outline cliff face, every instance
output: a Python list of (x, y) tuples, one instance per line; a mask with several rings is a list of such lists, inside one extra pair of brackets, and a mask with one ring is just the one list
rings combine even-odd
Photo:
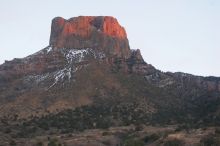
[(91, 16), (79, 16), (81, 17), (76, 17), (66, 20), (60, 17), (54, 18), (52, 21), (50, 41), (50, 45), (56, 48), (75, 48), (79, 49), (86, 48), (90, 48), (97, 49), (103, 51), (108, 54), (114, 56), (128, 58), (130, 54), (130, 50), (128, 41), (126, 33), (124, 28), (120, 25), (116, 19), (112, 17), (102, 16), (95, 17)]

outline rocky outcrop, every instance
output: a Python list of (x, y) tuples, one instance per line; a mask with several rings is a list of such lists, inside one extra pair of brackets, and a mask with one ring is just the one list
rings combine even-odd
[(5, 61), (5, 63), (0, 66), (0, 76), (4, 77), (6, 79), (17, 78), (28, 75), (35, 75), (53, 71), (59, 69), (65, 62), (66, 61), (62, 59), (64, 58), (59, 52), (55, 51), (51, 52), (48, 51), (52, 48), (51, 47), (47, 47), (34, 54), (21, 59), (17, 58), (16, 58), (11, 61)]
[(99, 17), (91, 16), (81, 16), (72, 18), (66, 20), (64, 18), (58, 17), (54, 18), (52, 21), (50, 41), (50, 45), (57, 49), (62, 48), (76, 48), (80, 49), (85, 48), (91, 48), (101, 50), (110, 55), (119, 57), (128, 58), (130, 54), (130, 50), (128, 41), (127, 36), (125, 30), (118, 22), (115, 18), (107, 16), (97, 16)]
[(124, 28), (118, 23), (117, 19), (107, 16), (79, 16), (66, 20), (60, 17), (57, 17), (52, 20), (51, 33), (50, 40), (50, 44), (54, 49), (67, 48), (76, 48), (80, 50), (82, 49), (89, 48), (103, 52), (104, 52), (107, 59), (107, 63), (112, 65), (125, 72), (130, 73), (137, 73), (142, 74), (146, 73), (150, 70), (156, 70), (152, 66), (145, 63), (141, 55), (140, 50), (130, 50), (126, 32)]

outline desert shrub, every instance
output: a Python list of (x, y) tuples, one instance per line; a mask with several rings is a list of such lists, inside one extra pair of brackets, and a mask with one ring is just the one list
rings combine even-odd
[(208, 136), (203, 138), (203, 139), (200, 140), (200, 143), (204, 146), (219, 146), (220, 144), (220, 140), (213, 135), (212, 134)]
[(145, 127), (141, 124), (139, 124), (135, 126), (135, 131), (142, 131), (144, 128)]
[(167, 140), (164, 144), (164, 146), (183, 146), (183, 141), (179, 139), (173, 139), (171, 140)]
[(112, 135), (112, 133), (107, 131), (106, 131), (102, 133), (102, 136)]
[(11, 140), (9, 144), (11, 146), (16, 146), (16, 142), (13, 140)]
[(59, 144), (57, 139), (50, 139), (48, 143), (48, 146), (60, 146), (60, 144)]
[(220, 127), (216, 127), (215, 130), (215, 134), (220, 134)]
[(142, 140), (136, 139), (127, 139), (126, 141), (125, 139), (123, 146), (144, 146), (144, 142)]
[(145, 143), (150, 143), (155, 141), (159, 139), (160, 137), (160, 135), (155, 133), (150, 135), (145, 136), (143, 140), (144, 140)]
[(36, 146), (43, 146), (43, 142), (38, 142), (37, 141)]
[(4, 130), (4, 133), (8, 134), (11, 133), (12, 130), (8, 127)]

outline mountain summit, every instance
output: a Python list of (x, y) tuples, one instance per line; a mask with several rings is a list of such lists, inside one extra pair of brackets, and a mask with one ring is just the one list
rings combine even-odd
[(121, 56), (127, 57), (129, 56), (130, 50), (128, 41), (125, 29), (121, 26), (115, 18), (107, 16), (100, 16), (96, 17), (92, 16), (81, 16), (72, 18), (66, 20), (60, 17), (53, 18), (52, 23), (50, 41), (50, 45), (56, 48), (76, 48), (80, 49), (85, 48), (89, 48), (96, 49), (104, 51), (108, 54), (123, 57)]

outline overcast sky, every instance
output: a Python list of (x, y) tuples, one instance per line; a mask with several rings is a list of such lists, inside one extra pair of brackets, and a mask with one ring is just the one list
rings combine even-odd
[(0, 64), (7, 60), (24, 57), (33, 53), (47, 46), (49, 42), (51, 19), (57, 16), (61, 16), (67, 19), (79, 15), (104, 15), (113, 16), (117, 18), (120, 24), (124, 26), (127, 32), (131, 48), (135, 49), (139, 47), (146, 62), (151, 64), (163, 71), (170, 71), (175, 72), (180, 71), (200, 75), (207, 76), (211, 75), (216, 76), (220, 76), (220, 0), (108, 0), (110, 1), (102, 0), (0, 0)]

